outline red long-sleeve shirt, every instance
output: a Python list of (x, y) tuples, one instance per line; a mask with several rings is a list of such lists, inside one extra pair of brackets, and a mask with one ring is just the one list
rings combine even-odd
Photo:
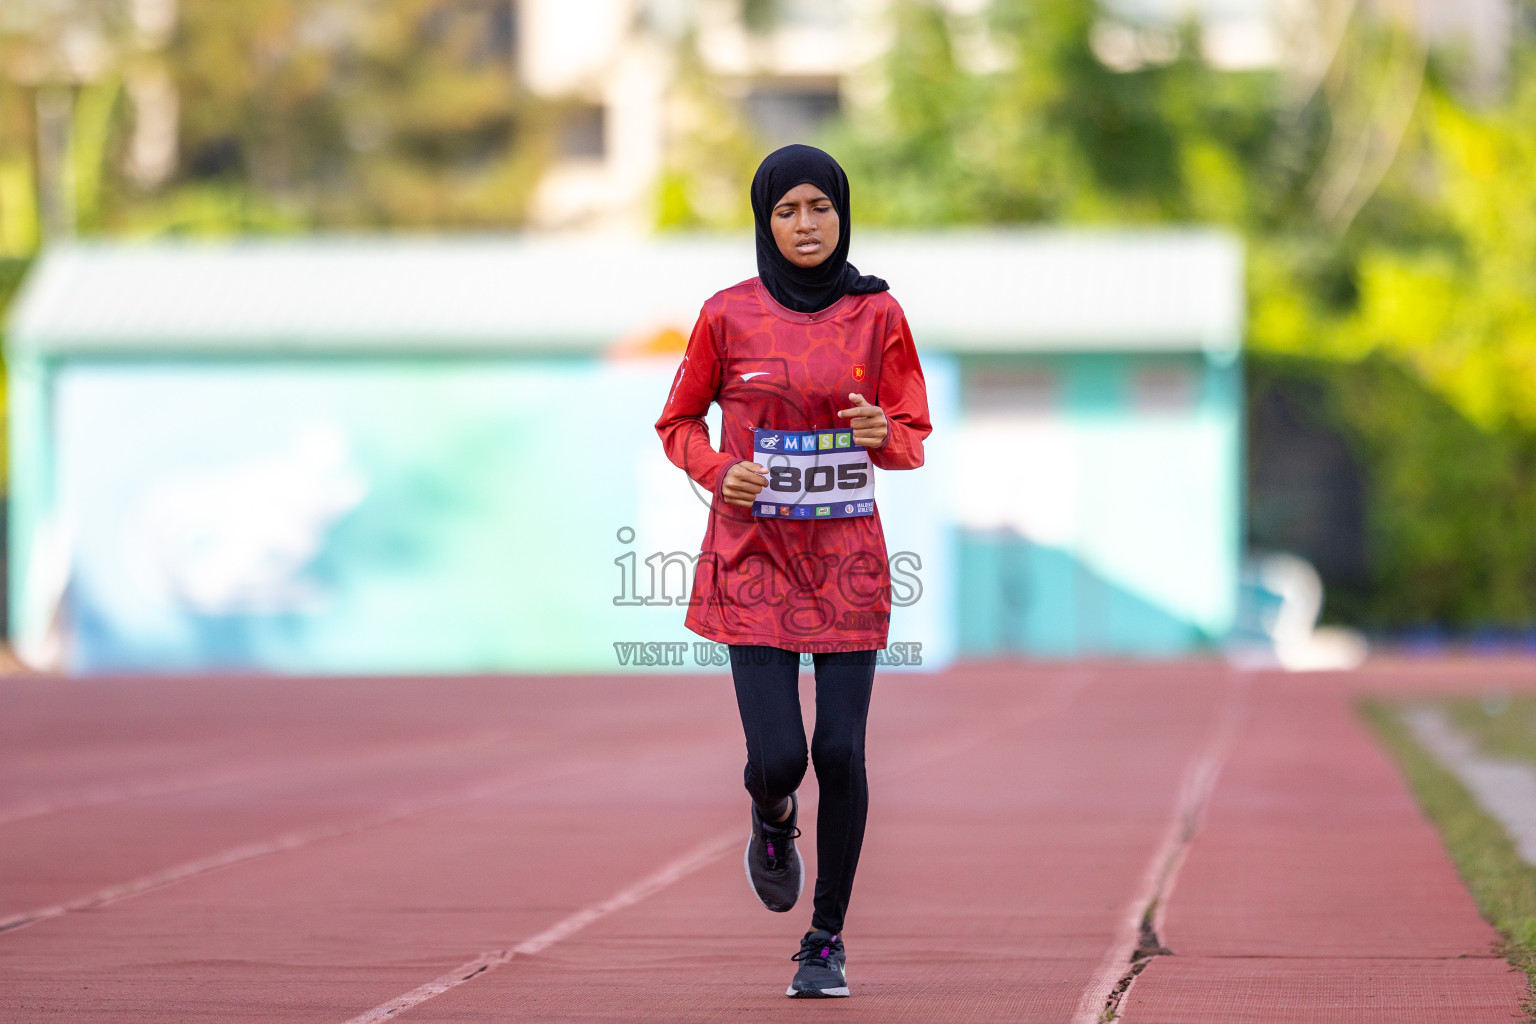
[[(754, 517), (749, 509), (727, 504), (720, 493), (727, 470), (739, 461), (753, 461), (753, 428), (822, 429), (848, 425), (836, 412), (853, 406), (848, 394), (857, 392), (885, 412), (889, 430), (884, 444), (868, 451), (874, 466), (889, 470), (918, 468), (923, 462), (923, 441), (931, 431), (923, 375), (905, 316), (890, 292), (845, 296), (826, 309), (805, 315), (781, 306), (755, 278), (715, 294), (703, 307), (656, 428), (671, 460), (714, 496), (686, 618), (689, 629), (717, 642), (771, 646), (801, 652), (864, 650), (886, 647), (890, 612), (890, 582), (876, 489), (875, 515), (832, 519), (790, 520)], [(721, 449), (712, 447), (704, 417), (712, 400), (722, 405)]]

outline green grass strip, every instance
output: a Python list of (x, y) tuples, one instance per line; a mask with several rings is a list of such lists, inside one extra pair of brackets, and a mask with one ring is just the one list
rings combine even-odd
[(1438, 827), (1448, 853), (1485, 919), (1497, 929), (1503, 940), (1501, 951), (1511, 964), (1527, 973), (1529, 988), (1520, 1005), (1528, 1024), (1536, 1024), (1536, 869), (1522, 860), (1501, 824), (1482, 809), (1458, 779), (1415, 741), (1397, 714), (1397, 705), (1370, 699), (1359, 704), (1360, 711), (1399, 766), (1424, 814)]
[(1451, 721), (1485, 753), (1497, 757), (1524, 760), (1536, 768), (1536, 696), (1510, 696), (1502, 694), (1489, 694), (1477, 699), (1460, 698), (1439, 702)]

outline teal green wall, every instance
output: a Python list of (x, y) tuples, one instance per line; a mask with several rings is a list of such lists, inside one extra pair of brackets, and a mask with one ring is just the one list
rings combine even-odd
[[(236, 669), (304, 673), (616, 672), (637, 669), (619, 654), (637, 644), (684, 645), (682, 664), (643, 666), (656, 671), (721, 667), (699, 656), (683, 621), (687, 587), (677, 570), (653, 587), (647, 558), (697, 552), (709, 515), (707, 499), (665, 456), (652, 426), (676, 373), (674, 361), (422, 357), (317, 359), (188, 358), (16, 360), (13, 627), (33, 651), (44, 646), (55, 618), (62, 627), (61, 668), (81, 672)], [(952, 535), (936, 470), (877, 474), (877, 490), (891, 552), (910, 551), (923, 598), (892, 613), (891, 641), (921, 645), (924, 668), (941, 668), (955, 653)], [(959, 385), (953, 360), (933, 355), (926, 366), (935, 417), (953, 423)], [(929, 450), (940, 468), (950, 463), (942, 440)], [(50, 536), (68, 542), (57, 560), (49, 555)], [(627, 600), (622, 565), (643, 578), (629, 584)]]
[[(1064, 536), (1029, 536), (1027, 512), (1018, 517), (1026, 525), (968, 521), (962, 508), (959, 551), (961, 653), (970, 656), (1019, 655), (1050, 658), (1093, 656), (1170, 656), (1194, 652), (1223, 638), (1233, 623), (1242, 537), (1241, 379), (1238, 361), (1217, 362), (1200, 355), (1095, 354), (971, 360), (964, 364), (964, 401), (972, 430), (999, 429), (994, 399), (991, 418), (974, 410), (974, 392), (1003, 376), (1037, 373), (1055, 382), (1053, 399), (1029, 413), (1067, 452), (1060, 454), (1073, 471), (1063, 479), (1027, 480), (1025, 504), (1066, 502), (1073, 511), (1071, 530)], [(1179, 374), (1192, 383), (1188, 401), (1150, 407), (1135, 394), (1138, 374)], [(1071, 496), (1053, 492), (1061, 486), (1075, 489)]]

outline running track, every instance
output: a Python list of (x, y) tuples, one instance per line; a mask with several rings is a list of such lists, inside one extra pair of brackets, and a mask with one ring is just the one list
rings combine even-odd
[(933, 676), (884, 675), (878, 683), (870, 733), (871, 821), (847, 930), (853, 1000), (794, 1004), (781, 996), (809, 909), (771, 916), (747, 894), (739, 856), (747, 828), (738, 722), (724, 677), (663, 677), (328, 680), (0, 678), (0, 1021), (666, 1021), (769, 1020), (1089, 1022), (1128, 969), (1144, 914), (1172, 955), (1153, 957), (1118, 1006), (1126, 1022), (1509, 1022), (1523, 992), (1395, 773), (1348, 709), (1354, 693), (1536, 688), (1536, 671), (1518, 663), (1382, 664), (1349, 676), (1236, 675), (1211, 662), (1155, 666), (972, 666)]

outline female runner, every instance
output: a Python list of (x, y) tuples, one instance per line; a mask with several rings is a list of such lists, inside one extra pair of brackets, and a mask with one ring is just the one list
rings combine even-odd
[[(817, 824), (818, 869), (811, 926), (793, 959), (800, 964), (787, 993), (791, 997), (848, 996), (842, 930), (865, 828), (868, 798), (864, 758), (865, 729), (878, 649), (886, 647), (890, 608), (889, 573), (880, 518), (873, 501), (841, 500), (873, 483), (868, 461), (885, 470), (917, 468), (923, 461), (923, 440), (930, 432), (924, 380), (908, 325), (885, 280), (860, 274), (847, 260), (851, 228), (848, 181), (839, 164), (819, 149), (796, 144), (773, 152), (758, 168), (751, 188), (759, 276), (717, 293), (703, 306), (657, 428), (670, 459), (714, 495), (685, 623), (702, 636), (727, 645), (746, 742), (745, 786), (753, 801), (745, 870), (755, 896), (771, 911), (788, 912), (803, 890), (796, 791), (807, 769), (807, 745), (798, 692), (799, 654), (814, 655), (817, 715), (810, 747), (820, 791)], [(703, 415), (714, 400), (724, 412), (720, 450), (712, 448)], [(754, 427), (776, 432), (755, 439)]]

